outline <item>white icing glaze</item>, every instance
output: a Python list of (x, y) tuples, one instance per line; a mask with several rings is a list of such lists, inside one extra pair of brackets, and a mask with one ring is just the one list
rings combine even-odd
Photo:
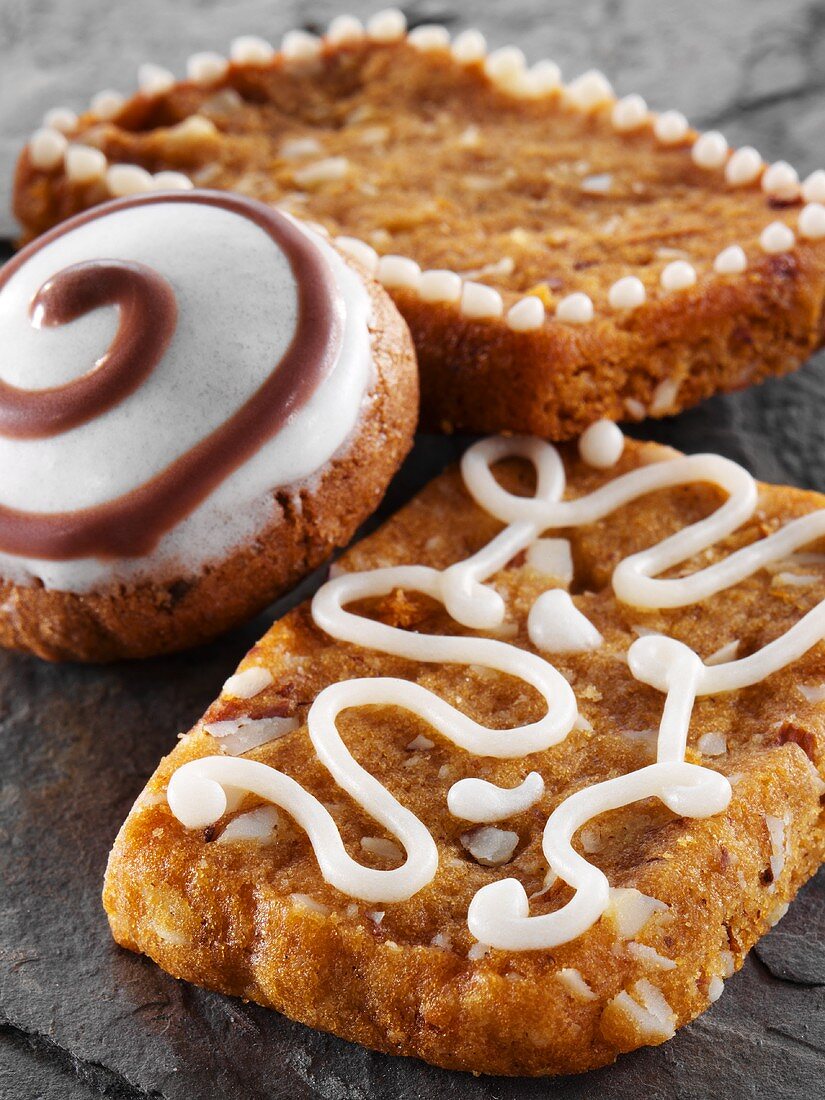
[[(34, 390), (62, 384), (86, 372), (112, 341), (118, 318), (116, 307), (95, 310), (69, 325), (35, 329), (28, 318), (28, 302), (47, 279), (71, 264), (103, 257), (144, 263), (170, 281), (178, 301), (178, 326), (159, 365), (135, 392), (91, 422), (47, 439), (20, 440), (0, 436), (0, 461), (6, 471), (0, 486), (0, 504), (29, 511), (58, 512), (102, 504), (138, 487), (222, 423), (259, 388), (290, 343), (296, 320), (296, 283), (287, 259), (265, 231), (243, 216), (206, 203), (156, 203), (117, 210), (62, 235), (36, 253), (11, 278), (0, 295), (0, 343), (16, 351), (5, 359), (1, 371), (4, 382)], [(119, 580), (194, 572), (249, 540), (272, 520), (272, 488), (303, 482), (321, 468), (346, 441), (356, 424), (373, 371), (368, 326), (370, 302), (361, 280), (326, 242), (313, 238), (329, 263), (344, 300), (346, 314), (342, 347), (337, 364), (309, 401), (284, 428), (220, 484), (199, 507), (163, 537), (150, 555), (116, 562), (87, 559), (47, 562), (0, 553), (1, 575), (23, 583), (39, 577), (48, 588), (83, 592)], [(118, 461), (100, 461), (116, 453)]]
[(531, 772), (517, 787), (506, 789), (479, 778), (465, 778), (453, 784), (448, 793), (447, 800), (448, 808), (453, 816), (466, 820), (479, 823), (500, 821), (528, 809), (542, 798), (544, 791), (544, 780), (538, 772)]

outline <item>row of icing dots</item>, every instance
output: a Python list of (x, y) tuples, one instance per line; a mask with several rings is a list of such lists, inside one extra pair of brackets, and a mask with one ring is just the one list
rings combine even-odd
[[(419, 51), (448, 51), (460, 65), (480, 64), (487, 78), (507, 94), (531, 98), (560, 97), (572, 108), (586, 113), (606, 109), (616, 133), (633, 134), (647, 128), (662, 147), (689, 146), (693, 163), (705, 170), (721, 170), (730, 187), (759, 185), (769, 197), (786, 202), (804, 201), (795, 230), (782, 219), (765, 225), (756, 242), (763, 253), (776, 254), (792, 250), (798, 238), (813, 241), (825, 238), (825, 170), (814, 171), (803, 183), (793, 167), (782, 161), (767, 165), (754, 147), (732, 150), (718, 130), (696, 135), (679, 111), (651, 112), (640, 95), (629, 95), (617, 100), (604, 74), (592, 69), (564, 86), (558, 65), (546, 59), (528, 68), (523, 52), (512, 45), (489, 52), (483, 35), (474, 29), (462, 32), (452, 42), (445, 26), (421, 25), (406, 33), (406, 18), (398, 9), (385, 9), (364, 23), (346, 14), (333, 20), (323, 38), (298, 29), (285, 35), (279, 50), (257, 35), (235, 38), (228, 58), (210, 51), (192, 55), (187, 65), (188, 79), (204, 87), (222, 82), (231, 63), (240, 66), (266, 66), (277, 62), (303, 64), (316, 59), (324, 49), (342, 49), (364, 40), (385, 45), (404, 38)], [(514, 333), (541, 329), (548, 315), (541, 297), (528, 293), (507, 304), (498, 289), (447, 270), (422, 271), (414, 259), (400, 255), (379, 256), (365, 241), (342, 235), (338, 244), (358, 257), (388, 289), (416, 292), (423, 300), (456, 306), (463, 317), (477, 321), (502, 319)], [(28, 145), (33, 166), (48, 172), (63, 167), (69, 180), (78, 184), (102, 183), (111, 195), (119, 197), (157, 188), (170, 189), (192, 187), (186, 173), (165, 171), (153, 175), (138, 164), (110, 164), (99, 148), (69, 141), (79, 119), (68, 107), (49, 111)], [(618, 278), (608, 291), (607, 306), (614, 313), (636, 310), (646, 302), (649, 291), (640, 278), (631, 274)], [(573, 291), (554, 304), (553, 319), (573, 326), (590, 323), (596, 315), (596, 305), (587, 293)], [(659, 275), (659, 288), (666, 294), (684, 291), (695, 285), (700, 274), (689, 260), (677, 259), (665, 265)], [(714, 258), (713, 275), (729, 278), (746, 272), (750, 260), (741, 243), (731, 243)], [(138, 86), (144, 95), (163, 95), (175, 85), (174, 73), (152, 63), (140, 67)], [(126, 100), (118, 93), (106, 90), (93, 99), (90, 112), (103, 120), (116, 117)], [(181, 135), (208, 136), (217, 132), (211, 120), (196, 114), (175, 128)], [(338, 178), (342, 158), (329, 158), (306, 170), (318, 172), (318, 180)]]

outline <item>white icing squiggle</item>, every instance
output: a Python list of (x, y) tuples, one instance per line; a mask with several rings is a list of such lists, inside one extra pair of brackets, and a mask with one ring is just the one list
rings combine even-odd
[(545, 785), (542, 776), (536, 772), (531, 772), (518, 786), (508, 789), (478, 778), (465, 778), (452, 785), (447, 796), (448, 809), (453, 816), (476, 823), (488, 823), (502, 820), (528, 809), (542, 797)]
[[(557, 449), (535, 438), (491, 438), (469, 448), (461, 464), (466, 486), (477, 503), (506, 527), (476, 554), (441, 571), (416, 564), (341, 575), (320, 588), (311, 607), (316, 624), (336, 639), (414, 661), (479, 665), (520, 679), (541, 693), (548, 709), (540, 720), (509, 730), (490, 730), (418, 684), (397, 678), (358, 679), (332, 685), (320, 693), (308, 712), (309, 733), (318, 756), (342, 788), (401, 841), (408, 855), (402, 867), (387, 872), (361, 867), (346, 854), (335, 824), (318, 801), (283, 774), (258, 762), (209, 757), (186, 764), (173, 776), (169, 790), (170, 806), (184, 824), (203, 825), (217, 820), (243, 791), (252, 791), (286, 808), (308, 832), (325, 879), (343, 892), (370, 901), (404, 900), (433, 879), (438, 862), (434, 842), (426, 827), (353, 759), (336, 730), (337, 714), (350, 706), (389, 705), (408, 709), (461, 748), (477, 755), (516, 759), (559, 743), (577, 723), (576, 701), (566, 680), (544, 658), (490, 638), (419, 635), (346, 611), (346, 604), (403, 589), (438, 599), (456, 622), (471, 629), (495, 631), (504, 624), (506, 609), (501, 595), (485, 582), (545, 532), (595, 523), (621, 506), (660, 489), (699, 483), (717, 485), (728, 497), (712, 514), (619, 563), (611, 579), (617, 599), (644, 608), (675, 608), (702, 601), (825, 535), (825, 510), (806, 515), (720, 561), (681, 577), (661, 579), (660, 574), (693, 559), (736, 530), (754, 514), (757, 484), (743, 468), (717, 455), (679, 456), (634, 469), (581, 498), (563, 501), (566, 477)], [(631, 675), (665, 694), (654, 764), (575, 792), (554, 809), (544, 828), (543, 850), (551, 871), (575, 890), (571, 900), (555, 912), (531, 917), (525, 887), (512, 877), (479, 889), (468, 909), (469, 930), (485, 945), (513, 950), (549, 948), (579, 936), (601, 917), (609, 903), (609, 880), (572, 847), (576, 832), (599, 814), (654, 796), (680, 816), (701, 818), (725, 811), (732, 789), (725, 776), (684, 760), (695, 698), (744, 688), (783, 668), (825, 638), (825, 600), (774, 641), (745, 658), (706, 665), (688, 646), (662, 635), (642, 636), (627, 651)], [(459, 781), (448, 792), (449, 811), (469, 821), (497, 821), (530, 807), (542, 796), (544, 779), (535, 771), (511, 791), (472, 777)], [(511, 495), (494, 477), (491, 467), (501, 459), (518, 456), (533, 462), (538, 482), (533, 497)], [(565, 630), (589, 624), (563, 590), (550, 590), (535, 602), (564, 599)], [(538, 633), (530, 629), (531, 640), (539, 647)]]

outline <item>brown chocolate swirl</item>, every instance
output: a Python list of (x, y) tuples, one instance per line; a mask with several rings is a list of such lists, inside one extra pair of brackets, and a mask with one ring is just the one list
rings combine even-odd
[[(33, 254), (64, 234), (95, 219), (132, 206), (174, 202), (199, 203), (217, 206), (253, 221), (271, 237), (273, 244), (286, 255), (296, 280), (298, 304), (296, 327), (290, 345), (257, 391), (226, 421), (145, 483), (115, 499), (97, 506), (58, 513), (36, 513), (0, 506), (0, 551), (45, 560), (67, 560), (85, 557), (137, 557), (151, 552), (162, 536), (189, 515), (213, 490), (281, 429), (293, 415), (305, 405), (336, 364), (342, 341), (344, 305), (329, 267), (310, 237), (284, 216), (263, 204), (235, 195), (204, 191), (160, 193), (130, 197), (84, 213), (51, 231), (23, 250), (0, 273), (0, 290)], [(159, 361), (160, 343), (170, 338), (168, 300), (161, 311), (164, 324), (152, 347), (144, 343), (136, 380), (126, 378), (127, 371), (96, 369), (59, 390), (74, 390), (69, 405), (75, 412), (59, 412), (66, 395), (56, 400), (54, 416), (67, 418), (57, 432), (90, 419), (134, 390)], [(71, 275), (72, 267), (56, 276), (63, 289), (72, 286), (82, 302), (84, 276)], [(90, 309), (105, 303), (93, 276), (85, 287)], [(122, 314), (115, 345), (123, 333), (134, 346), (130, 323)], [(141, 279), (143, 306), (148, 306), (147, 282)], [(78, 402), (76, 387), (83, 383), (84, 397)], [(16, 422), (7, 404), (6, 421)], [(45, 392), (32, 391), (35, 399)]]
[(32, 300), (29, 313), (37, 327), (67, 324), (103, 306), (119, 306), (120, 322), (111, 346), (86, 374), (64, 385), (38, 390), (25, 390), (0, 381), (0, 434), (11, 438), (34, 439), (57, 435), (92, 420), (134, 392), (160, 361), (176, 328), (177, 306), (173, 289), (165, 279), (144, 264), (108, 260), (82, 262), (62, 270), (45, 283)]

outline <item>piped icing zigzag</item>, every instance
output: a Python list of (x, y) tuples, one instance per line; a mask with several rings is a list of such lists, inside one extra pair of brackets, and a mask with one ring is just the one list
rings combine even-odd
[[(317, 756), (338, 784), (402, 844), (407, 856), (401, 866), (387, 871), (362, 867), (346, 853), (332, 816), (318, 799), (284, 774), (261, 762), (213, 755), (186, 763), (172, 774), (167, 793), (171, 810), (187, 828), (211, 826), (249, 791), (282, 807), (307, 831), (324, 879), (352, 898), (388, 903), (406, 900), (434, 879), (438, 863), (437, 849), (428, 828), (351, 756), (336, 727), (336, 717), (345, 708), (380, 704), (410, 710), (458, 747), (481, 756), (518, 759), (562, 742), (579, 718), (573, 690), (552, 664), (552, 652), (543, 657), (494, 638), (418, 635), (347, 611), (347, 604), (399, 590), (420, 592), (440, 602), (455, 622), (469, 629), (495, 631), (505, 622), (506, 606), (488, 580), (517, 555), (535, 546), (544, 532), (591, 524), (657, 489), (708, 483), (728, 494), (714, 513), (618, 563), (611, 581), (617, 600), (641, 608), (677, 608), (697, 603), (825, 536), (825, 509), (807, 514), (713, 564), (677, 578), (660, 577), (735, 532), (755, 513), (758, 488), (748, 471), (718, 455), (676, 456), (631, 470), (585, 496), (564, 500), (565, 474), (559, 451), (539, 439), (499, 437), (477, 443), (464, 454), (461, 473), (475, 503), (506, 526), (473, 556), (442, 570), (414, 564), (339, 575), (320, 588), (311, 605), (315, 624), (337, 640), (416, 661), (475, 665), (519, 678), (539, 691), (547, 706), (542, 719), (505, 731), (481, 726), (421, 685), (397, 678), (379, 677), (345, 681), (323, 689), (310, 707), (306, 725)], [(760, 681), (794, 661), (825, 638), (825, 600), (774, 641), (744, 658), (703, 662), (687, 645), (660, 634), (638, 638), (626, 655), (633, 678), (664, 693), (655, 764), (587, 787), (566, 798), (551, 814), (544, 829), (543, 848), (550, 870), (573, 889), (573, 898), (555, 912), (532, 917), (524, 886), (513, 877), (494, 882), (477, 891), (468, 909), (468, 929), (483, 944), (516, 951), (549, 948), (580, 936), (604, 914), (611, 896), (607, 877), (572, 846), (573, 835), (599, 814), (654, 796), (681, 817), (706, 817), (724, 812), (732, 795), (730, 781), (716, 770), (686, 762), (686, 748), (693, 707), (698, 696), (735, 691)], [(533, 804), (542, 794), (542, 777), (534, 772), (517, 788), (508, 791), (472, 777), (455, 783), (448, 793), (448, 809), (458, 816), (498, 821)], [(535, 466), (537, 482), (533, 497), (515, 496), (496, 480), (491, 467), (510, 456), (525, 459)], [(582, 453), (605, 467), (619, 458), (617, 428), (594, 429), (581, 444)], [(578, 611), (568, 597), (569, 609), (553, 608), (557, 637), (580, 649), (599, 645), (591, 635), (582, 647)], [(530, 638), (538, 649), (542, 641), (540, 596), (529, 615)]]

